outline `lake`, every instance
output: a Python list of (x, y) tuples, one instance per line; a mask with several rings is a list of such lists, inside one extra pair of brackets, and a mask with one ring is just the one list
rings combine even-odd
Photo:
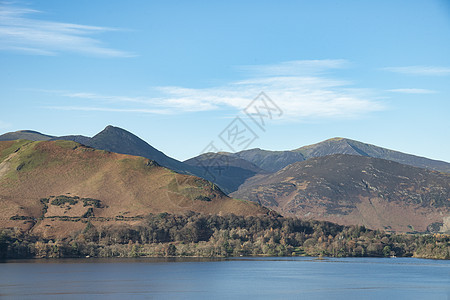
[(444, 299), (450, 299), (450, 261), (443, 261), (408, 258), (327, 258), (320, 260), (314, 258), (297, 257), (293, 258), (243, 258), (221, 259), (166, 259), (150, 258), (128, 259), (58, 259), (36, 260), (10, 260), (0, 263), (0, 298), (39, 299), (138, 299), (142, 298), (187, 299), (228, 299), (232, 298), (259, 299)]

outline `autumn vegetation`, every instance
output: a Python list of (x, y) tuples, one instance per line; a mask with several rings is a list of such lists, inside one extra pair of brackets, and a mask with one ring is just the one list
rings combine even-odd
[(61, 239), (45, 239), (41, 237), (30, 235), (14, 229), (3, 229), (0, 234), (0, 257), (5, 258), (25, 258), (100, 257), (204, 257), (255, 256), (321, 256), (344, 257), (416, 257), (442, 259), (450, 259), (450, 236), (439, 234), (432, 235), (394, 234), (376, 230), (370, 230), (362, 226), (344, 226), (322, 221), (304, 221), (299, 219), (268, 216), (244, 216), (229, 215), (225, 216), (207, 215), (190, 212), (183, 215), (176, 215), (165, 213), (148, 215), (135, 226), (126, 223), (110, 225), (93, 225), (87, 217), (84, 229), (67, 238)]

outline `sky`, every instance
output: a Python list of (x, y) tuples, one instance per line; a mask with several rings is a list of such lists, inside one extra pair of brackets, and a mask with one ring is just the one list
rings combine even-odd
[(80, 134), (92, 137), (108, 125), (118, 126), (132, 132), (169, 156), (184, 160), (210, 150), (237, 151), (252, 148), (272, 150), (289, 150), (335, 137), (344, 137), (412, 154), (450, 162), (450, 0), (311, 1), (92, 1), (28, 0), (24, 1), (0, 1), (0, 133), (29, 129), (52, 135)]

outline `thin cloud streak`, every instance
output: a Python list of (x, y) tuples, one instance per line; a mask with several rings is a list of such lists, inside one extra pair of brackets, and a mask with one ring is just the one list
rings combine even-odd
[(397, 93), (416, 94), (434, 94), (438, 92), (436, 91), (427, 89), (411, 88), (403, 88), (401, 89), (391, 89), (387, 91)]
[(404, 67), (388, 67), (381, 69), (383, 70), (392, 72), (397, 73), (409, 75), (433, 76), (443, 76), (450, 75), (450, 68), (448, 67), (432, 66), (406, 66)]
[(31, 9), (16, 7), (8, 5), (0, 4), (0, 50), (3, 50), (27, 54), (52, 56), (64, 52), (74, 52), (88, 55), (92, 55), (106, 57), (130, 57), (135, 56), (130, 53), (105, 47), (100, 40), (89, 37), (89, 35), (118, 30), (112, 28), (65, 23), (33, 19), (28, 16), (41, 12)]
[(348, 67), (350, 65), (349, 61), (342, 59), (325, 59), (323, 60), (299, 60), (283, 62), (278, 64), (258, 65), (249, 65), (241, 66), (237, 67), (238, 70), (251, 76), (296, 76), (318, 74), (328, 71), (332, 69), (340, 69)]
[(49, 106), (45, 108), (58, 110), (69, 111), (80, 111), (103, 112), (107, 112), (130, 113), (137, 113), (164, 114), (170, 114), (172, 113), (168, 110), (149, 109), (139, 108), (134, 109), (122, 108), (99, 107), (94, 107), (72, 106)]
[[(274, 70), (275, 75), (263, 77), (254, 77), (243, 80), (231, 82), (225, 85), (211, 88), (197, 89), (173, 86), (154, 87), (152, 91), (157, 97), (148, 96), (144, 97), (133, 97), (102, 95), (95, 93), (80, 93), (66, 92), (59, 94), (64, 97), (102, 103), (102, 107), (106, 104), (113, 107), (118, 105), (137, 106), (126, 110), (119, 108), (113, 108), (109, 111), (160, 113), (167, 113), (167, 111), (178, 113), (195, 112), (232, 109), (242, 110), (263, 90), (283, 111), (286, 119), (295, 120), (299, 118), (346, 118), (358, 116), (368, 113), (385, 109), (384, 105), (375, 99), (370, 90), (352, 87), (352, 82), (335, 79), (316, 74), (308, 76), (278, 76), (282, 73), (277, 70), (276, 65), (271, 65), (264, 73), (270, 69)], [(326, 65), (331, 69), (344, 62), (332, 60), (326, 60), (322, 63), (318, 61), (302, 63), (298, 61), (281, 63), (281, 69), (289, 70), (292, 74), (296, 73), (294, 69), (313, 64), (324, 70)], [(77, 110), (78, 106), (71, 106), (70, 110)], [(65, 107), (52, 107), (57, 110)], [(89, 110), (84, 105), (83, 110)], [(262, 71), (265, 66), (261, 66)]]

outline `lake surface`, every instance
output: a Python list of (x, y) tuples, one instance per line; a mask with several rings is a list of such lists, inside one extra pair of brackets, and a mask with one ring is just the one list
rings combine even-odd
[(172, 299), (229, 299), (233, 298), (260, 299), (450, 299), (450, 261), (442, 261), (407, 258), (327, 258), (323, 260), (300, 257), (302, 258), (245, 258), (216, 260), (200, 259), (156, 259), (150, 258), (128, 259), (74, 259), (44, 260), (9, 260), (0, 264), (0, 298), (29, 299), (153, 299), (157, 298)]

